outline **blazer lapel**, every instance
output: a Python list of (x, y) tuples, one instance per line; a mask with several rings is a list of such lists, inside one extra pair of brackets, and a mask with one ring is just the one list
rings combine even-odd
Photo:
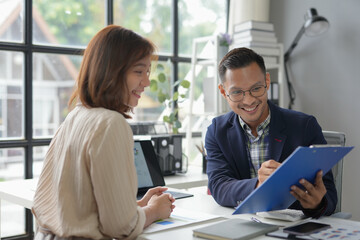
[(274, 159), (274, 160), (279, 162), (287, 136), (283, 133), (286, 127), (283, 119), (281, 114), (278, 110), (276, 106), (274, 105), (269, 101), (269, 105), (271, 114), (270, 126), (269, 139), (269, 153), (270, 159)]
[(250, 178), (250, 171), (248, 155), (246, 145), (246, 138), (243, 130), (240, 125), (237, 114), (233, 114), (233, 116), (229, 118), (229, 123), (231, 126), (227, 129), (227, 133), (229, 144), (233, 146), (232, 148), (231, 146), (234, 162), (240, 172), (241, 178)]

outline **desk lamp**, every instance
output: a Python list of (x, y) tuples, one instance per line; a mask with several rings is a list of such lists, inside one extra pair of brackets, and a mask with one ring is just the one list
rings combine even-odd
[(293, 50), (294, 50), (303, 34), (304, 34), (310, 37), (317, 36), (325, 32), (326, 32), (329, 27), (329, 23), (326, 18), (322, 17), (317, 14), (317, 10), (314, 8), (310, 8), (305, 15), (305, 22), (302, 26), (289, 48), (284, 55), (284, 65), (288, 88), (290, 100), (289, 107), (290, 110), (294, 103), (295, 97), (295, 92), (290, 81), (288, 73), (287, 64), (288, 61)]

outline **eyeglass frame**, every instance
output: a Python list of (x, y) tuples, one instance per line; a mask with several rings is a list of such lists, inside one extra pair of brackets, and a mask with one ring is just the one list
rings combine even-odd
[[(248, 90), (242, 91), (244, 90), (238, 90), (242, 92), (242, 99), (237, 101), (232, 100), (230, 96), (231, 96), (225, 89), (224, 85), (222, 84), (221, 84), (224, 90), (226, 96), (233, 102), (239, 102), (243, 100), (245, 96), (246, 92), (249, 92), (250, 96), (255, 97), (255, 98), (262, 97), (266, 92), (267, 86), (265, 82), (265, 85), (263, 85), (255, 86)], [(251, 92), (254, 88), (258, 88), (256, 87), (264, 87), (265, 89), (264, 93), (262, 95), (258, 96), (253, 96)], [(238, 95), (237, 93), (236, 95)], [(239, 94), (240, 96), (240, 93)]]

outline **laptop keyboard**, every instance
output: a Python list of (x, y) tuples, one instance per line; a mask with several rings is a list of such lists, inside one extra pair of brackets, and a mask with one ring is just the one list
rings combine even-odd
[[(168, 193), (172, 195), (175, 199), (179, 199), (184, 198), (191, 197), (194, 195), (192, 194), (185, 193), (173, 191), (165, 191), (165, 193)], [(144, 193), (140, 194), (137, 195), (137, 200), (139, 200), (146, 194)]]
[(191, 197), (194, 195), (192, 194), (184, 193), (180, 192), (170, 191), (165, 191), (165, 193), (168, 193), (172, 195), (175, 199), (179, 199), (184, 198)]

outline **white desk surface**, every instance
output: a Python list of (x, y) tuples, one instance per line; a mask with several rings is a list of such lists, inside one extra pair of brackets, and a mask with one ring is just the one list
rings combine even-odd
[[(216, 203), (210, 195), (207, 195), (207, 186), (201, 186), (203, 187), (192, 188), (187, 191), (194, 194), (194, 197), (192, 197), (176, 200), (175, 206), (181, 208), (220, 216), (219, 218), (206, 221), (185, 226), (154, 233), (142, 234), (137, 239), (169, 239), (170, 235), (172, 240), (197, 239), (192, 236), (192, 229), (200, 225), (209, 224), (213, 222), (232, 217), (231, 215), (234, 210), (233, 208), (228, 208), (222, 207)], [(0, 199), (8, 201), (12, 203), (20, 205), (30, 209), (32, 205), (38, 179), (29, 179), (27, 180), (19, 180), (3, 182), (0, 183)], [(235, 216), (249, 220), (252, 214), (243, 214)]]
[[(12, 203), (17, 204), (29, 209), (31, 208), (34, 195), (38, 179), (28, 179), (26, 180), (17, 180), (2, 182), (0, 182), (0, 199), (8, 201)], [(166, 186), (170, 188), (185, 189), (202, 186), (206, 186), (208, 180), (207, 175), (202, 173), (202, 169), (199, 167), (191, 167), (186, 174), (180, 174), (165, 176), (165, 180)]]
[[(171, 240), (177, 240), (198, 239), (200, 238), (193, 237), (193, 229), (226, 219), (227, 218), (238, 218), (250, 220), (255, 214), (246, 214), (232, 215), (234, 209), (223, 207), (217, 204), (211, 196), (207, 194), (207, 187), (205, 186), (187, 189), (187, 192), (193, 193), (194, 197), (179, 199), (175, 202), (176, 207), (197, 212), (210, 214), (219, 216), (218, 218), (174, 228), (152, 233), (142, 234), (137, 238), (141, 240), (145, 239), (156, 240), (167, 240), (171, 238)], [(4, 200), (23, 206), (27, 208), (31, 208), (37, 182), (37, 179), (31, 179), (29, 180), (22, 180), (3, 182), (0, 183), (0, 200)], [(260, 220), (265, 223), (275, 224), (285, 226), (294, 224), (294, 222), (289, 222), (267, 219), (255, 216)], [(253, 238), (258, 240), (263, 239), (275, 239), (273, 238), (264, 236)], [(355, 223), (360, 229), (360, 222), (351, 221), (351, 223)], [(349, 220), (341, 220), (345, 222)]]
[(0, 200), (5, 200), (12, 203), (17, 204), (26, 208), (31, 209), (34, 196), (37, 183), (38, 179), (29, 179), (27, 180), (18, 180), (2, 182), (0, 184)]
[[(168, 240), (171, 236), (171, 240), (201, 239), (193, 236), (193, 229), (205, 226), (211, 224), (215, 222), (224, 220), (227, 218), (239, 218), (249, 220), (255, 215), (253, 214), (246, 214), (232, 215), (235, 209), (219, 206), (215, 201), (211, 195), (207, 195), (207, 187), (199, 187), (195, 188), (187, 189), (187, 192), (193, 193), (194, 197), (179, 199), (175, 201), (175, 206), (181, 208), (185, 209), (219, 216), (219, 218), (197, 223), (192, 223), (192, 224), (179, 227), (158, 232), (142, 234), (137, 239), (144, 240)], [(256, 217), (263, 222), (272, 224), (285, 225), (289, 225), (294, 223), (273, 220)], [(274, 239), (274, 238), (262, 236), (253, 239)]]
[(173, 175), (165, 176), (165, 185), (172, 188), (182, 189), (195, 188), (193, 187), (207, 186), (208, 180), (208, 178), (206, 174), (202, 173), (202, 168), (200, 167), (193, 166), (189, 166), (187, 173), (183, 174), (178, 173), (178, 174)]

